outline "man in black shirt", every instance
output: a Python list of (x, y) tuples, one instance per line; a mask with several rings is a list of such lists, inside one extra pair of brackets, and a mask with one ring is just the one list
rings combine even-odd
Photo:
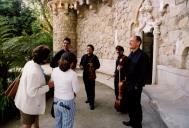
[(141, 38), (138, 36), (132, 36), (130, 40), (130, 46), (131, 52), (129, 56), (128, 56), (130, 63), (128, 68), (126, 72), (126, 96), (128, 103), (128, 112), (130, 120), (130, 121), (127, 122), (123, 121), (123, 124), (127, 126), (131, 126), (134, 128), (142, 128), (142, 113), (141, 100), (141, 96), (142, 90), (145, 85), (146, 82), (147, 72), (149, 60), (148, 56), (140, 49), (141, 42)]
[[(56, 53), (54, 57), (53, 57), (51, 62), (50, 65), (52, 68), (58, 67), (58, 63), (61, 57), (64, 52), (71, 52), (70, 49), (71, 43), (71, 39), (67, 37), (65, 39), (64, 37), (63, 45), (63, 49), (62, 49)], [(76, 67), (77, 59), (75, 55), (75, 54), (72, 53), (72, 59), (73, 57), (72, 61), (73, 60), (71, 67), (73, 69), (77, 68)]]
[(96, 72), (96, 68), (97, 70), (100, 66), (100, 64), (97, 56), (93, 54), (94, 48), (94, 46), (89, 44), (88, 46), (87, 44), (87, 54), (83, 55), (81, 59), (80, 66), (83, 70), (83, 79), (85, 86), (86, 93), (87, 95), (87, 99), (86, 103), (89, 103), (91, 111), (92, 110), (94, 110), (95, 91), (95, 86)]

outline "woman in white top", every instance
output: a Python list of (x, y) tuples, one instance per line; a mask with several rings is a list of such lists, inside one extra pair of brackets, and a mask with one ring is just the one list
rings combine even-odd
[(16, 96), (15, 97), (15, 103), (16, 107), (20, 110), (21, 114), (21, 120), (22, 128), (31, 128), (31, 127), (35, 128), (39, 128), (39, 124), (38, 117), (39, 114), (43, 114), (45, 112), (46, 102), (46, 92), (48, 92), (50, 87), (53, 87), (46, 85), (46, 83), (45, 78), (42, 70), (41, 65), (46, 63), (50, 50), (48, 46), (44, 45), (40, 45), (33, 50), (32, 55), (32, 60), (27, 62), (24, 67), (23, 70), (19, 85)]
[(73, 127), (75, 111), (75, 103), (74, 101), (76, 94), (79, 90), (79, 84), (76, 72), (71, 69), (70, 67), (73, 60), (72, 54), (69, 52), (65, 52), (61, 57), (60, 61), (59, 62), (59, 67), (55, 68), (52, 73), (51, 76), (51, 80), (54, 84), (54, 107), (55, 123), (55, 127), (58, 128), (71, 128)]

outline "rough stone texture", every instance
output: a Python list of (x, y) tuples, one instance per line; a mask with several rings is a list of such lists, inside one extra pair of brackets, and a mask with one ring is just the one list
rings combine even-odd
[[(117, 44), (124, 46), (127, 55), (129, 52), (128, 45), (130, 34), (135, 33), (140, 35), (143, 30), (147, 32), (153, 27), (155, 21), (161, 21), (160, 30), (160, 39), (158, 42), (159, 52), (158, 62), (162, 65), (171, 66), (177, 68), (187, 68), (187, 66), (183, 67), (187, 61), (183, 61), (183, 50), (189, 46), (188, 37), (184, 35), (189, 33), (189, 9), (186, 4), (186, 1), (180, 2), (180, 4), (178, 0), (173, 1), (171, 0), (140, 0), (142, 1), (134, 0), (130, 1), (126, 0), (122, 0), (116, 1), (114, 0), (112, 6), (112, 7), (100, 4), (98, 7), (97, 12), (93, 12), (95, 11), (86, 9), (83, 13), (83, 17), (78, 19), (77, 29), (78, 55), (80, 57), (85, 53), (86, 45), (90, 43), (96, 47), (95, 53), (102, 59), (115, 59), (115, 51), (114, 49)], [(131, 24), (133, 21), (139, 23), (132, 26)], [(139, 7), (140, 3), (142, 5)], [(137, 12), (139, 13), (137, 16)], [(183, 42), (179, 44), (179, 42)]]
[[(127, 5), (127, 1), (123, 1), (115, 3), (114, 3), (112, 7), (110, 7), (106, 5), (99, 5), (96, 13), (92, 10), (87, 10), (83, 13), (84, 17), (78, 19), (77, 32), (78, 36), (77, 37), (78, 47), (77, 45), (78, 53), (78, 57), (80, 57), (85, 53), (86, 45), (89, 44), (93, 44), (95, 47), (95, 52), (99, 58), (104, 59), (115, 59), (116, 55), (115, 54), (115, 46), (119, 44), (119, 45), (123, 45), (125, 48), (128, 47), (127, 39), (129, 31), (128, 33), (127, 17), (129, 10), (128, 6)], [(128, 54), (128, 50), (126, 50), (127, 52)]]
[[(186, 1), (180, 4), (176, 5), (175, 6), (174, 2), (169, 1), (168, 3), (170, 3), (168, 8), (168, 12), (164, 15), (164, 18), (161, 27), (161, 31), (164, 31), (161, 33), (162, 41), (163, 42), (160, 46), (160, 49), (159, 54), (160, 64), (165, 65), (169, 65), (178, 68), (187, 68), (182, 65), (186, 65), (184, 61), (183, 60), (183, 55), (184, 49), (188, 47), (189, 43), (188, 42), (188, 38), (189, 37), (185, 36), (185, 33), (189, 34), (189, 22), (188, 18), (189, 14), (189, 8), (186, 7)], [(171, 55), (172, 60), (176, 62), (177, 63), (167, 62), (169, 59)], [(167, 57), (164, 56), (167, 55)]]
[(71, 2), (73, 1), (65, 0), (51, 0), (53, 1), (49, 1), (48, 5), (52, 12), (53, 18), (53, 49), (55, 53), (60, 50), (63, 46), (63, 41), (65, 37), (67, 37), (71, 38), (73, 52), (76, 52), (76, 32), (77, 20), (77, 16), (76, 11), (73, 10), (75, 9), (69, 9), (70, 5), (70, 1)]
[(54, 41), (53, 46), (54, 52), (56, 52), (62, 48), (63, 46), (63, 40), (66, 36), (67, 37), (71, 38), (73, 48), (76, 48), (76, 27), (77, 23), (76, 14), (73, 13), (75, 12), (68, 14), (66, 14), (61, 10), (60, 9), (57, 15), (54, 15), (53, 20), (53, 29), (54, 33), (53, 34), (53, 43)]
[[(90, 6), (82, 5), (84, 7), (80, 7), (78, 18), (77, 19), (75, 11), (70, 12), (70, 10), (66, 8), (66, 0), (61, 1), (59, 0), (53, 0), (51, 7), (53, 11), (54, 43), (54, 52), (57, 52), (62, 46), (62, 42), (65, 36), (69, 36), (72, 40), (73, 48), (77, 48), (78, 57), (80, 57), (85, 53), (87, 44), (93, 44), (95, 47), (95, 52), (99, 58), (104, 59), (115, 60), (116, 56), (115, 51), (115, 46), (119, 44), (124, 47), (127, 55), (129, 54), (129, 50), (128, 46), (129, 38), (133, 33), (140, 35), (143, 31), (148, 33), (152, 28), (156, 29), (157, 28), (156, 24), (158, 23), (160, 27), (160, 30), (153, 30), (159, 32), (160, 36), (158, 40), (158, 51), (157, 62), (162, 65), (171, 66), (177, 68), (183, 68), (188, 69), (188, 64), (186, 50), (189, 45), (189, 37), (187, 36), (189, 32), (189, 9), (187, 0), (183, 0), (181, 1), (177, 0), (171, 1), (173, 0), (134, 0), (130, 1), (126, 0), (113, 0), (112, 6), (108, 6), (107, 4), (99, 3), (94, 8), (94, 4)], [(114, 66), (112, 65), (106, 65), (109, 66)]]
[[(93, 44), (95, 47), (95, 53), (103, 62), (100, 71), (107, 73), (106, 71), (113, 72), (114, 68), (108, 68), (116, 66), (112, 63), (108, 63), (107, 59), (108, 60), (115, 60), (116, 56), (115, 51), (115, 46), (119, 44), (125, 48), (125, 54), (128, 55), (130, 50), (129, 49), (129, 37), (134, 33), (142, 36), (142, 32), (149, 32), (154, 27), (154, 35), (156, 34), (158, 51), (156, 59), (158, 65), (164, 65), (168, 67), (181, 68), (187, 70), (189, 63), (188, 58), (189, 37), (187, 36), (189, 33), (189, 9), (185, 1), (181, 2), (177, 0), (174, 1), (170, 0), (139, 0), (141, 1), (135, 0), (131, 1), (125, 0), (120, 0), (118, 1), (114, 0), (111, 7), (101, 4), (96, 7), (98, 7), (97, 11), (85, 9), (82, 14), (84, 16), (78, 19), (77, 28), (77, 43), (78, 57), (80, 57), (85, 53), (87, 44)], [(159, 24), (159, 29), (157, 27)]]

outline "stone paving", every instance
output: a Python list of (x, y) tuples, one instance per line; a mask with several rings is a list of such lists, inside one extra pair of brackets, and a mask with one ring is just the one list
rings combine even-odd
[[(96, 84), (96, 101), (95, 106), (96, 106), (95, 110), (90, 110), (88, 104), (85, 103), (86, 97), (86, 96), (83, 83), (81, 78), (80, 80), (81, 90), (77, 96), (76, 102), (77, 108), (76, 116), (75, 119), (74, 128), (127, 128), (126, 126), (122, 125), (122, 121), (127, 120), (128, 120), (128, 115), (126, 114), (122, 114), (115, 111), (113, 107), (114, 101), (114, 90), (109, 87), (105, 86), (105, 85), (98, 82)], [(159, 116), (159, 115), (150, 105), (148, 97), (144, 94), (142, 95), (143, 115), (143, 128), (166, 128), (166, 127)], [(52, 98), (47, 103), (47, 109), (45, 115), (40, 116), (40, 128), (53, 128), (54, 126), (54, 120), (50, 115), (50, 110)], [(6, 124), (2, 125), (0, 125), (0, 128), (19, 128), (20, 126), (20, 121), (15, 119)]]
[(154, 85), (150, 86), (147, 86), (145, 87), (143, 92), (145, 92), (151, 100), (152, 105), (159, 114), (161, 118), (166, 124), (167, 127), (172, 128), (189, 128), (189, 121), (188, 123), (189, 115), (189, 96), (186, 95), (178, 89), (174, 89), (174, 87), (169, 85)]

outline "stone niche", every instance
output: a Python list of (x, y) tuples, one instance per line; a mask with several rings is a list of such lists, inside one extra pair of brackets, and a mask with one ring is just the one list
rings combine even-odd
[(182, 31), (179, 36), (179, 38), (177, 38), (176, 44), (176, 48), (175, 57), (177, 61), (177, 67), (183, 69), (187, 69), (187, 70), (189, 69), (188, 64), (188, 59), (189, 43), (189, 36), (188, 38), (189, 29), (187, 30), (182, 30)]
[(183, 68), (189, 70), (189, 47), (186, 47), (183, 52), (182, 57), (182, 64)]

